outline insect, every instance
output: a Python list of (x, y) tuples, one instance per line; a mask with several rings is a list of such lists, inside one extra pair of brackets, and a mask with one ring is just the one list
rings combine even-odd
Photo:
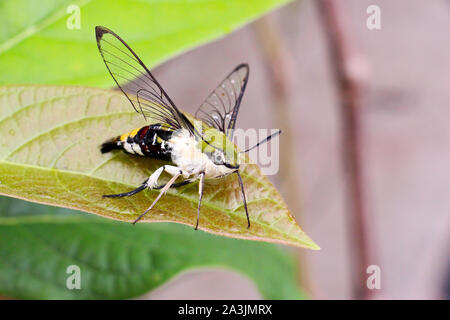
[[(199, 198), (197, 212), (196, 231), (199, 225), (200, 211), (205, 180), (219, 178), (235, 173), (238, 179), (247, 219), (247, 228), (251, 228), (243, 182), (239, 172), (239, 153), (232, 142), (233, 134), (240, 105), (249, 78), (249, 66), (241, 63), (229, 74), (201, 105), (194, 115), (202, 121), (192, 121), (180, 111), (138, 56), (117, 34), (105, 27), (97, 26), (95, 30), (98, 49), (109, 72), (119, 88), (130, 102), (135, 111), (141, 114), (145, 119), (150, 118), (156, 122), (108, 140), (101, 145), (101, 152), (105, 153), (118, 149), (130, 154), (171, 162), (154, 171), (139, 187), (131, 191), (119, 194), (103, 195), (110, 198), (132, 196), (146, 189), (160, 189), (161, 191), (151, 205), (132, 223), (134, 224), (150, 211), (169, 188), (179, 187), (199, 180)], [(163, 171), (172, 176), (166, 184), (158, 185), (158, 180)], [(247, 152), (282, 132), (278, 131), (262, 140), (252, 147), (242, 152)], [(185, 179), (180, 182), (175, 182), (179, 178)], [(127, 82), (126, 86), (119, 83)]]

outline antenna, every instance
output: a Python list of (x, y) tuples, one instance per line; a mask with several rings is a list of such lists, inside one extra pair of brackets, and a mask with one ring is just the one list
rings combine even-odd
[(281, 134), (281, 132), (283, 131), (279, 130), (278, 131), (272, 134), (259, 142), (252, 147), (251, 147), (246, 150), (239, 153), (245, 153), (259, 146), (260, 145), (269, 141), (274, 137), (275, 137)]

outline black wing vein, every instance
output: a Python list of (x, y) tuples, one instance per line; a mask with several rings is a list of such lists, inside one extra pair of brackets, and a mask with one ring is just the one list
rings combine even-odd
[(111, 75), (119, 88), (125, 95), (130, 102), (135, 111), (143, 115), (145, 119), (151, 118), (170, 127), (174, 130), (184, 128), (189, 130), (192, 135), (196, 132), (192, 124), (179, 110), (145, 65), (128, 45), (117, 34), (104, 27), (96, 26), (96, 33), (97, 45), (106, 66)]
[(215, 90), (214, 89), (198, 109), (195, 116), (202, 120), (207, 124), (223, 132), (228, 138), (232, 139), (237, 117), (239, 111), (240, 105), (248, 80), (249, 72), (249, 68), (248, 64), (240, 64), (223, 80)]

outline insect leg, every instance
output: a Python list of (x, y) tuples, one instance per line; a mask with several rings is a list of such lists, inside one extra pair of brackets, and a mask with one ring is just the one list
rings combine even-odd
[(131, 191), (124, 193), (117, 194), (103, 195), (103, 197), (114, 198), (122, 197), (131, 196), (140, 192), (146, 189), (147, 187), (147, 179), (142, 185), (135, 189)]
[(152, 174), (142, 185), (135, 189), (129, 192), (124, 193), (107, 195), (103, 195), (103, 197), (116, 198), (120, 197), (131, 196), (140, 192), (144, 190), (148, 187), (151, 189), (155, 186), (157, 185), (157, 181), (162, 172), (163, 171), (165, 166), (163, 166), (159, 168), (154, 172)]
[[(172, 184), (171, 187), (172, 188), (177, 188), (191, 183), (195, 181), (195, 179), (188, 179), (181, 182)], [(156, 190), (162, 189), (165, 185), (165, 184), (154, 187), (153, 189)]]
[(159, 189), (157, 186), (157, 182), (159, 177), (162, 173), (164, 171), (168, 173), (173, 176), (178, 174), (181, 172), (181, 175), (186, 178), (189, 177), (189, 173), (182, 171), (177, 167), (176, 166), (168, 165), (164, 165), (158, 169), (151, 175), (147, 181), (147, 185), (149, 189), (153, 189), (157, 188)]
[(248, 224), (247, 228), (250, 228), (250, 223), (248, 211), (247, 206), (246, 198), (243, 184), (242, 179), (238, 171), (236, 171), (236, 173), (238, 177), (239, 182), (242, 193), (243, 201), (246, 214)]
[(169, 181), (161, 190), (158, 196), (157, 197), (148, 209), (147, 209), (132, 223), (135, 224), (146, 214), (146, 213), (150, 211), (159, 200), (166, 192), (179, 176), (182, 175), (182, 171), (180, 169), (177, 175), (176, 173)]
[(199, 198), (197, 214), (197, 218), (195, 230), (199, 229), (198, 228), (200, 214), (201, 200), (202, 202), (203, 192), (203, 188), (205, 172), (202, 172), (201, 174), (200, 172), (199, 190)]
[[(164, 165), (159, 168), (150, 176), (148, 180), (144, 181), (142, 185), (135, 189), (131, 191), (123, 193), (106, 195), (103, 195), (103, 197), (114, 198), (130, 196), (134, 195), (146, 189), (147, 187), (151, 189), (162, 189), (165, 185), (157, 186), (157, 180), (164, 170), (165, 171), (172, 175), (176, 174), (181, 170), (176, 167), (168, 165)], [(184, 181), (180, 183), (172, 185), (175, 187), (181, 186), (192, 182), (192, 180), (185, 180), (189, 182)], [(182, 172), (182, 175), (187, 178), (189, 174), (185, 172)]]

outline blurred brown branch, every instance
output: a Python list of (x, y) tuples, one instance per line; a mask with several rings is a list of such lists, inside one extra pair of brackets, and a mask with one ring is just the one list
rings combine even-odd
[[(273, 100), (271, 104), (273, 109), (272, 115), (274, 116), (276, 125), (284, 131), (281, 137), (283, 148), (290, 150), (294, 150), (294, 133), (292, 129), (289, 115), (290, 103), (289, 85), (293, 80), (294, 62), (285, 45), (282, 33), (276, 19), (273, 14), (259, 19), (254, 25), (258, 43), (261, 49), (267, 70), (271, 82), (269, 86), (272, 91)], [(291, 156), (282, 156), (280, 159), (280, 165), (278, 176), (283, 194), (289, 207), (298, 219), (301, 220), (302, 204), (299, 195), (298, 178), (294, 173), (298, 171), (298, 166), (295, 162), (295, 157)], [(298, 253), (300, 264), (299, 276), (300, 280), (300, 285), (310, 296), (314, 296), (314, 289), (309, 274), (305, 250), (299, 250)]]
[(371, 254), (367, 234), (367, 219), (365, 210), (363, 186), (364, 187), (361, 164), (361, 131), (362, 127), (360, 110), (361, 106), (361, 96), (362, 82), (367, 69), (365, 61), (359, 53), (352, 47), (343, 22), (342, 12), (338, 6), (341, 2), (333, 0), (318, 0), (319, 17), (325, 30), (331, 64), (339, 95), (341, 111), (343, 135), (342, 139), (343, 155), (348, 198), (348, 214), (351, 232), (350, 239), (354, 254), (353, 291), (354, 298), (359, 299), (368, 298), (370, 292), (367, 288), (366, 283), (367, 276), (366, 271)]

